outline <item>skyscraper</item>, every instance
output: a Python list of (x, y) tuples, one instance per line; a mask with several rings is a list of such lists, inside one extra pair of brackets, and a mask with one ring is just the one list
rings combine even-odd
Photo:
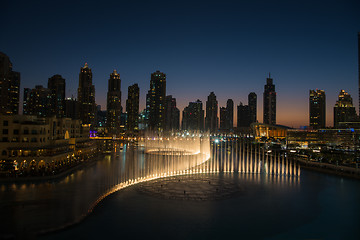
[(165, 122), (165, 107), (166, 85), (166, 74), (159, 71), (155, 71), (157, 72), (152, 73), (150, 83), (150, 89), (148, 93), (149, 109), (149, 129), (157, 131), (163, 131)]
[(310, 90), (309, 97), (310, 125), (313, 129), (325, 128), (326, 122), (326, 99), (324, 90)]
[(23, 113), (26, 115), (32, 115), (40, 117), (47, 117), (52, 116), (51, 101), (51, 91), (47, 88), (45, 88), (41, 85), (36, 85), (34, 89), (31, 89), (25, 88), (24, 91)]
[(240, 128), (246, 128), (250, 127), (251, 120), (250, 111), (249, 105), (243, 105), (241, 101), (240, 103), (241, 104), (237, 106), (237, 116), (238, 114), (237, 123), (237, 127)]
[(219, 111), (220, 113), (220, 130), (222, 130), (223, 131), (228, 130), (227, 121), (228, 115), (226, 107), (220, 107)]
[(224, 126), (227, 128), (225, 129), (230, 131), (233, 130), (233, 126), (234, 112), (234, 103), (232, 99), (228, 99), (227, 101), (226, 108), (226, 113), (227, 111), (226, 118), (226, 125)]
[(257, 96), (255, 92), (251, 92), (248, 96), (248, 102), (250, 118), (250, 123), (258, 122), (257, 121)]
[(350, 95), (345, 90), (341, 90), (338, 97), (338, 100), (335, 105), (334, 110), (334, 127), (337, 128), (339, 127), (339, 123), (342, 122), (349, 122), (356, 121), (357, 116), (356, 115), (356, 111), (354, 106), (353, 105), (353, 101)]
[(18, 114), (19, 109), (20, 83), (20, 73), (18, 72), (12, 71), (12, 64), (10, 61), (8, 56), (1, 52), (0, 53), (0, 114), (8, 114), (12, 115), (14, 114)]
[(276, 123), (276, 98), (275, 85), (273, 84), (273, 80), (274, 79), (270, 78), (270, 73), (267, 79), (267, 83), (264, 87), (263, 102), (263, 122), (266, 124), (275, 125)]
[(139, 89), (138, 84), (135, 84), (128, 87), (128, 98), (126, 102), (126, 107), (127, 117), (126, 126), (128, 131), (131, 132), (138, 131), (139, 129), (138, 123), (139, 117)]
[(177, 130), (179, 129), (180, 113), (179, 109), (176, 106), (176, 99), (171, 96), (173, 95), (168, 95), (170, 96), (166, 96), (165, 105), (165, 130), (169, 131), (173, 130)]
[(184, 108), (183, 112), (182, 125), (182, 130), (197, 131), (201, 130), (200, 131), (204, 130), (204, 112), (202, 103), (198, 98), (198, 100), (194, 102), (190, 102), (188, 106)]
[(108, 81), (107, 104), (107, 121), (106, 126), (108, 134), (113, 135), (119, 134), (121, 122), (121, 82), (120, 75), (114, 70), (110, 75), (110, 77)]
[(56, 117), (61, 118), (65, 117), (65, 85), (65, 79), (61, 77), (63, 76), (57, 74), (48, 79), (48, 88), (50, 91), (51, 104), (50, 115), (53, 116), (58, 116)]
[(358, 32), (358, 78), (359, 94), (359, 118), (360, 116), (360, 32)]
[(80, 107), (80, 120), (81, 118), (83, 124), (90, 124), (93, 126), (95, 122), (96, 109), (95, 98), (95, 88), (93, 84), (92, 83), (92, 72), (87, 63), (85, 63), (85, 66), (80, 69), (79, 78), (78, 96), (78, 100)]
[(211, 92), (206, 103), (206, 109), (205, 126), (205, 130), (212, 132), (213, 132), (217, 131), (218, 127), (218, 120), (219, 122), (218, 115), (218, 103), (215, 96), (214, 92)]

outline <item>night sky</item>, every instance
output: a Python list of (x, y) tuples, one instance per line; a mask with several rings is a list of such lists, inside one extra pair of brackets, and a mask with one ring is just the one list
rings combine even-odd
[(247, 95), (253, 90), (258, 96), (258, 120), (262, 122), (262, 97), (267, 75), (271, 72), (277, 92), (277, 123), (296, 127), (309, 124), (308, 101), (309, 89), (325, 89), (327, 101), (327, 125), (333, 126), (333, 108), (339, 92), (342, 88), (350, 93), (358, 110), (357, 33), (360, 29), (360, 1), (213, 1), (85, 1), (78, 3), (67, 1), (26, 1), (2, 0), (0, 11), (0, 51), (8, 55), (13, 64), (13, 70), (21, 72), (21, 99), (24, 87), (32, 88), (36, 85), (47, 85), (48, 78), (55, 74), (60, 74), (66, 79), (67, 97), (77, 96), (78, 78), (80, 69), (86, 61), (93, 72), (93, 83), (96, 89), (96, 102), (106, 109), (107, 82), (111, 72), (115, 69), (119, 72), (122, 80), (122, 104), (124, 109), (128, 86), (138, 82), (140, 89), (140, 111), (145, 107), (145, 96), (150, 84), (150, 74), (158, 69), (167, 74), (167, 95), (173, 95), (177, 100), (178, 107), (182, 111), (188, 102), (200, 99), (204, 104), (210, 92), (214, 90), (219, 102), (219, 107), (225, 106), (228, 98), (233, 99), (236, 106), (241, 102), (247, 105)]

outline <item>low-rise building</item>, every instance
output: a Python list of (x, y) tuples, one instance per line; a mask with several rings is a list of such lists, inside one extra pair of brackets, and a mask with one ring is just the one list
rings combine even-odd
[(81, 124), (81, 121), (77, 119), (52, 117), (48, 118), (40, 118), (35, 116), (15, 115), (12, 116), (0, 115), (0, 142), (1, 166), (2, 170), (37, 170), (41, 169), (45, 171), (50, 171), (54, 169), (60, 168), (64, 165), (80, 160), (87, 157), (96, 151), (96, 145), (89, 138), (89, 134), (90, 126)]

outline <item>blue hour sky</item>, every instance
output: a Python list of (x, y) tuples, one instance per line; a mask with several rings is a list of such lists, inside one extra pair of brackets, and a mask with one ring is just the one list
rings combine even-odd
[(145, 95), (149, 87), (151, 73), (157, 70), (167, 73), (167, 94), (175, 96), (180, 111), (191, 101), (201, 100), (204, 104), (210, 92), (214, 90), (219, 102), (219, 106), (225, 106), (227, 98), (233, 99), (236, 106), (241, 102), (247, 105), (247, 95), (254, 90), (258, 96), (258, 120), (262, 122), (262, 96), (267, 74), (271, 72), (277, 92), (277, 123), (291, 126), (308, 125), (308, 101), (309, 89), (322, 89), (326, 91), (327, 105), (327, 125), (333, 126), (333, 107), (341, 89), (348, 91), (354, 99), (354, 104), (358, 110), (357, 34), (360, 30), (360, 5), (359, 1), (219, 1), (76, 1), (24, 1), (2, 0), (0, 12), (0, 51), (8, 55), (13, 64), (13, 70), (21, 72), (21, 89), (41, 84), (46, 86), (48, 78), (55, 74), (61, 74), (66, 80), (67, 96), (77, 95), (78, 79), (80, 69), (86, 61), (93, 72), (93, 83), (96, 89), (96, 102), (106, 109), (107, 80), (114, 68), (119, 72), (122, 80), (122, 104), (124, 109), (128, 86), (138, 82), (140, 89), (140, 109), (145, 108)]

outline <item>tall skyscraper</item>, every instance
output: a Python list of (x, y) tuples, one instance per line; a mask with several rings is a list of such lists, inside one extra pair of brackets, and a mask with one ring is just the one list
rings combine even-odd
[(359, 118), (360, 116), (360, 32), (358, 32), (358, 78), (359, 94)]
[(121, 82), (120, 75), (114, 70), (110, 75), (110, 77), (108, 81), (107, 104), (107, 117), (106, 126), (108, 134), (113, 135), (119, 134), (121, 122)]
[(76, 99), (72, 98), (67, 98), (65, 101), (65, 116), (66, 118), (79, 119), (80, 117), (80, 105), (78, 101)]
[(250, 127), (251, 119), (250, 113), (250, 109), (249, 105), (243, 105), (241, 101), (240, 103), (241, 104), (237, 106), (237, 116), (238, 114), (237, 121), (237, 127), (240, 128), (246, 128)]
[(166, 85), (166, 74), (159, 71), (155, 71), (157, 72), (152, 73), (150, 83), (150, 89), (148, 93), (149, 109), (149, 129), (157, 131), (163, 131), (165, 122), (165, 107)]
[(20, 83), (20, 73), (18, 72), (12, 71), (12, 64), (10, 61), (8, 56), (1, 52), (0, 53), (0, 114), (5, 114), (9, 115), (18, 114), (19, 109)]
[(349, 122), (356, 121), (357, 116), (356, 115), (356, 111), (354, 106), (353, 105), (353, 101), (350, 95), (345, 90), (341, 90), (339, 94), (338, 100), (335, 105), (334, 110), (334, 127), (337, 128), (339, 127), (339, 123), (342, 122)]
[(198, 100), (194, 102), (190, 102), (188, 106), (184, 108), (183, 112), (182, 125), (182, 130), (197, 131), (203, 131), (204, 129), (204, 113), (203, 106), (202, 102), (198, 99)]
[(30, 99), (30, 95), (31, 89), (29, 88), (24, 88), (23, 101), (23, 115), (29, 115), (29, 107), (30, 101), (29, 103)]
[(47, 117), (52, 116), (51, 97), (51, 92), (48, 88), (44, 88), (42, 85), (38, 85), (33, 89), (24, 88), (24, 92), (23, 113), (26, 115), (32, 115), (40, 117)]
[(171, 96), (173, 95), (168, 95), (170, 96), (166, 96), (165, 105), (165, 130), (169, 131), (173, 130), (177, 130), (179, 129), (180, 113), (179, 109), (176, 106), (176, 99)]
[(250, 118), (250, 123), (258, 122), (257, 121), (257, 96), (255, 92), (251, 92), (248, 96), (248, 102)]
[(270, 78), (270, 73), (267, 79), (267, 83), (264, 87), (263, 102), (263, 122), (266, 124), (275, 125), (276, 123), (276, 98), (275, 85), (273, 84), (273, 80), (274, 79)]
[(219, 108), (220, 116), (220, 130), (224, 131), (227, 130), (228, 130), (227, 122), (228, 118), (228, 113), (226, 107), (221, 107)]
[(90, 124), (94, 127), (96, 111), (95, 96), (95, 88), (93, 84), (92, 83), (92, 72), (87, 63), (85, 63), (85, 66), (80, 69), (79, 78), (78, 96), (78, 100), (80, 107), (80, 120), (81, 118), (83, 124)]
[(310, 125), (313, 129), (325, 128), (326, 124), (326, 99), (324, 90), (310, 90), (309, 97)]
[(218, 120), (219, 122), (218, 115), (218, 102), (214, 93), (215, 92), (211, 92), (206, 103), (206, 109), (205, 126), (205, 130), (212, 132), (213, 132), (217, 131), (218, 127)]
[(128, 98), (126, 102), (126, 108), (127, 116), (126, 127), (129, 132), (139, 131), (138, 119), (139, 121), (139, 89), (138, 84), (135, 84), (128, 87)]
[(51, 103), (50, 115), (53, 116), (58, 116), (56, 117), (61, 118), (65, 117), (65, 87), (65, 79), (61, 77), (63, 76), (57, 74), (48, 79), (48, 88), (50, 91), (51, 97), (50, 95), (51, 101), (50, 99)]
[(229, 131), (233, 130), (233, 126), (234, 112), (234, 103), (232, 99), (228, 99), (227, 101), (226, 108), (227, 115), (226, 116), (226, 130), (230, 130)]

